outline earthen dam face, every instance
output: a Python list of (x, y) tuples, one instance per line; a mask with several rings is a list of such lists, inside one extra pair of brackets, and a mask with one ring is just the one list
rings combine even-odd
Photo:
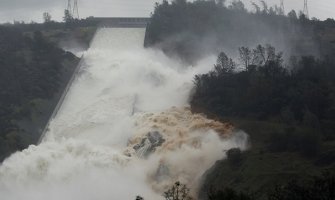
[(148, 200), (164, 199), (162, 195), (174, 182), (179, 181), (191, 188), (192, 194), (196, 193), (202, 174), (218, 160), (224, 158), (226, 150), (235, 147), (246, 148), (247, 136), (244, 132), (234, 132), (230, 125), (208, 119), (202, 115), (190, 113), (188, 101), (192, 88), (194, 75), (209, 72), (213, 63), (212, 59), (205, 60), (196, 66), (186, 66), (166, 56), (159, 50), (143, 48), (146, 27), (138, 24), (143, 23), (140, 19), (135, 26), (129, 19), (126, 23), (114, 24), (108, 20), (98, 29), (89, 49), (85, 53), (73, 79), (52, 118), (39, 145), (33, 145), (21, 152), (17, 152), (3, 162), (0, 168), (0, 195), (2, 200), (87, 200), (134, 199), (138, 194)]

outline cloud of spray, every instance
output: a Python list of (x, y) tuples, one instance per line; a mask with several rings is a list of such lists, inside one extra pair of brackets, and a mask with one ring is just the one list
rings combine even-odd
[[(83, 66), (57, 115), (50, 124), (50, 129), (40, 145), (33, 146), (8, 158), (0, 167), (0, 193), (2, 199), (9, 200), (29, 199), (34, 200), (49, 199), (53, 200), (128, 199), (134, 199), (137, 194), (148, 200), (164, 199), (161, 195), (164, 190), (178, 180), (186, 184), (195, 191), (201, 176), (216, 160), (222, 159), (225, 155), (224, 151), (234, 147), (247, 148), (247, 135), (242, 132), (234, 133), (231, 125), (209, 120), (203, 116), (191, 113), (187, 107), (189, 94), (193, 86), (192, 81), (195, 74), (204, 73), (211, 69), (213, 57), (194, 67), (186, 67), (164, 56), (161, 52), (143, 49), (144, 28), (115, 29), (99, 29), (89, 50), (85, 53)], [(139, 156), (139, 151), (145, 152), (147, 157)]]
[(70, 38), (66, 38), (66, 39), (59, 42), (59, 47), (63, 49), (65, 51), (71, 52), (72, 53), (76, 56), (80, 58), (85, 52), (87, 48), (87, 46), (83, 44), (84, 43), (78, 41), (76, 38), (72, 37)]
[[(154, 15), (153, 25), (149, 27), (149, 35), (154, 35), (148, 39), (148, 45), (153, 45), (161, 49), (172, 57), (179, 57), (188, 63), (196, 63), (196, 61), (212, 54), (216, 54), (223, 51), (238, 62), (239, 55), (238, 50), (239, 47), (248, 47), (252, 49), (260, 44), (264, 46), (268, 44), (275, 47), (278, 52), (283, 52), (283, 57), (286, 62), (289, 62), (291, 56), (299, 56), (308, 55), (319, 56), (320, 54), (318, 41), (316, 40), (313, 25), (297, 20), (293, 20), (287, 17), (273, 14), (262, 14), (262, 10), (257, 14), (245, 11), (238, 11), (226, 8), (222, 9), (218, 12), (218, 5), (210, 15), (210, 11), (205, 5), (205, 3), (197, 3), (189, 4), (187, 13), (181, 5), (178, 10), (170, 4), (171, 14), (159, 13), (164, 11), (156, 10), (157, 15)], [(175, 16), (183, 16), (190, 21), (180, 19)], [(164, 30), (166, 29), (170, 30), (168, 32), (164, 31), (159, 32), (158, 30)], [(231, 1), (227, 1), (227, 6), (230, 5)], [(159, 23), (166, 20), (166, 23)], [(158, 38), (164, 39), (156, 39), (158, 32)], [(202, 12), (207, 14), (201, 14)]]

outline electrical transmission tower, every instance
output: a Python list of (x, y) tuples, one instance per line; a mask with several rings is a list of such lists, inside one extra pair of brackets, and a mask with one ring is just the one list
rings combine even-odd
[(308, 2), (308, 0), (304, 0), (304, 5), (303, 14), (307, 17), (305, 18), (309, 18)]
[(285, 9), (284, 4), (284, 0), (280, 0), (280, 10), (283, 15), (285, 15)]
[(78, 0), (74, 0), (73, 13), (72, 12), (73, 17), (79, 19), (79, 13), (78, 4)]
[(72, 11), (72, 1), (70, 0), (68, 0), (67, 9), (71, 14)]
[(75, 18), (79, 19), (79, 13), (78, 4), (78, 0), (68, 0), (67, 9), (69, 13), (69, 15), (70, 13), (72, 17)]

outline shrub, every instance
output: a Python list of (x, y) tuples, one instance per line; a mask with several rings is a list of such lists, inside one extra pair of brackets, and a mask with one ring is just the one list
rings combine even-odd
[(226, 152), (227, 158), (228, 161), (230, 165), (234, 167), (238, 167), (241, 164), (242, 160), (242, 153), (240, 149), (238, 148), (233, 148), (231, 149)]
[(282, 132), (274, 131), (270, 136), (268, 147), (269, 150), (273, 152), (299, 152), (306, 156), (313, 156), (319, 153), (321, 140), (320, 139), (320, 135), (318, 131), (312, 128), (297, 128), (291, 127)]
[(166, 200), (189, 200), (193, 199), (189, 196), (189, 188), (185, 187), (187, 186), (183, 184), (182, 185), (179, 181), (175, 183), (170, 189), (165, 192), (164, 192), (163, 196), (164, 196)]
[(252, 200), (256, 199), (251, 195), (247, 194), (241, 192), (239, 193), (234, 190), (230, 188), (226, 188), (226, 189), (218, 191), (215, 191), (211, 190), (208, 195), (208, 199), (211, 200)]

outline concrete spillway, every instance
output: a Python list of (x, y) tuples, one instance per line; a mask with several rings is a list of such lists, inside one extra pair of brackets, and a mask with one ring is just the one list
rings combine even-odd
[[(90, 20), (97, 21), (99, 28), (105, 28), (140, 28), (142, 32), (145, 28), (151, 19), (147, 18), (126, 18), (128, 17), (120, 18), (96, 17)], [(38, 144), (42, 141), (46, 134), (49, 130), (50, 122), (55, 118), (58, 113), (59, 110), (63, 104), (66, 97), (69, 91), (69, 90), (77, 76), (81, 68), (85, 65), (84, 62), (84, 57), (81, 57), (81, 59), (79, 63), (74, 71), (59, 100), (52, 114), (51, 115), (49, 120), (41, 134)], [(138, 41), (142, 41), (143, 36), (142, 38), (137, 40)], [(123, 46), (123, 44), (119, 44), (118, 46)], [(118, 44), (113, 44), (116, 45)]]

